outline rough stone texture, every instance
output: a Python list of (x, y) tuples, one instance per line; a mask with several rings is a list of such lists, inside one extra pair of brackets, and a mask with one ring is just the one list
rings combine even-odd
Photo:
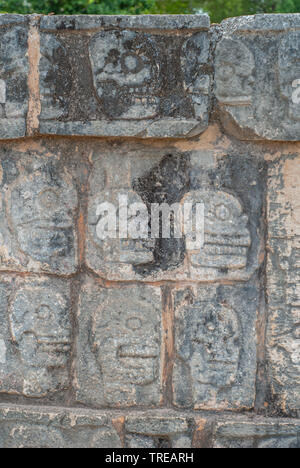
[(243, 139), (259, 139), (297, 141), (300, 136), (300, 121), (299, 105), (292, 102), (292, 94), (296, 91), (292, 83), (300, 78), (299, 55), (300, 29), (300, 15), (258, 15), (253, 17), (245, 17), (226, 20), (222, 22), (222, 37), (216, 48), (215, 61), (215, 91), (220, 111), (220, 117), (226, 129)]
[(300, 273), (300, 234), (299, 197), (300, 193), (299, 184), (299, 155), (292, 155), (287, 157), (283, 156), (271, 163), (269, 174), (268, 208), (269, 212), (269, 251), (267, 272), (268, 276), (268, 297), (269, 309), (268, 346), (270, 382), (274, 401), (287, 413), (300, 409), (300, 291), (299, 287)]
[[(0, 15), (0, 447), (105, 447), (110, 448), (300, 447), (300, 386), (299, 374), (300, 278), (299, 106), (291, 94), (300, 90), (299, 47), (300, 15), (260, 15), (227, 20), (211, 27), (207, 15), (176, 16), (38, 16)], [(151, 207), (165, 203), (175, 209), (191, 202), (194, 216), (197, 202), (204, 205), (204, 246), (195, 246), (196, 228), (179, 239), (174, 230), (176, 212), (171, 215), (171, 238), (162, 235), (169, 219), (162, 217), (158, 239), (149, 236), (156, 219)], [(118, 239), (100, 239), (99, 234), (104, 215), (99, 210), (100, 203), (115, 204), (118, 224), (124, 213), (118, 206), (120, 196), (131, 204), (140, 204), (140, 227), (144, 222), (149, 237), (142, 240), (133, 232)], [(129, 211), (129, 226), (133, 226), (134, 212)]]
[(78, 262), (77, 245), (76, 220), (78, 207), (78, 195), (74, 175), (65, 159), (66, 155), (49, 151), (46, 145), (25, 152), (21, 145), (16, 145), (16, 149), (9, 145), (0, 152), (0, 237), (1, 241), (0, 252), (0, 270), (42, 272), (65, 274), (71, 274), (76, 271)]
[(212, 286), (182, 289), (174, 292), (175, 324), (175, 347), (176, 351), (173, 377), (174, 405), (181, 407), (192, 407), (196, 409), (214, 409), (253, 408), (255, 398), (256, 360), (256, 323), (258, 307), (258, 290), (256, 284), (250, 284), (246, 286)]
[[(241, 159), (240, 154), (227, 154), (220, 156), (210, 150), (180, 152), (171, 147), (169, 152), (157, 151), (156, 155), (144, 147), (132, 152), (127, 147), (117, 146), (106, 155), (99, 151), (93, 156), (93, 165), (89, 182), (88, 220), (86, 239), (86, 259), (88, 267), (104, 279), (125, 281), (136, 279), (143, 281), (176, 280), (188, 279), (206, 281), (226, 279), (235, 280), (248, 280), (261, 263), (261, 247), (264, 231), (261, 216), (264, 202), (265, 182), (264, 162), (245, 156)], [(151, 239), (150, 233), (153, 221), (151, 207), (152, 203), (168, 205), (190, 203), (205, 203), (205, 229), (204, 248), (196, 250), (186, 242), (186, 238)], [(149, 239), (100, 239), (97, 230), (99, 219), (96, 208), (103, 202), (111, 203), (118, 208), (120, 195), (127, 198), (129, 203), (143, 203), (148, 207), (149, 222)]]
[(79, 328), (76, 347), (77, 355), (75, 385), (77, 389), (77, 400), (82, 403), (100, 406), (118, 407), (135, 406), (156, 406), (160, 404), (161, 396), (161, 364), (160, 353), (162, 332), (161, 327), (161, 313), (162, 309), (160, 288), (144, 286), (127, 286), (117, 289), (111, 288), (107, 289), (100, 286), (95, 282), (87, 278), (82, 288), (79, 304), (78, 319)]
[(269, 449), (280, 448), (284, 449), (291, 448), (300, 448), (300, 428), (299, 421), (287, 420), (272, 420), (267, 421), (263, 419), (251, 420), (252, 419), (234, 421), (230, 420), (217, 423), (214, 432), (214, 438), (213, 448), (256, 448)]
[(136, 415), (127, 417), (125, 423), (126, 443), (126, 447), (131, 448), (192, 448), (193, 431), (195, 424), (193, 418), (183, 417), (179, 415), (168, 416), (166, 415), (158, 417), (150, 414), (141, 416)]
[(112, 419), (107, 415), (93, 413), (93, 414), (78, 410), (77, 411), (65, 409), (45, 408), (46, 409), (28, 407), (8, 406), (0, 405), (0, 448), (122, 448), (122, 443), (120, 437), (113, 425)]
[[(118, 17), (109, 19), (101, 17), (89, 20), (63, 17), (42, 21), (41, 30), (40, 90), (42, 107), (40, 125), (40, 132), (45, 134), (116, 136), (176, 137), (201, 133), (208, 126), (208, 120), (211, 71), (207, 65), (210, 57), (210, 44), (207, 31), (209, 24), (207, 16), (200, 16), (196, 19), (178, 16), (172, 20), (168, 20), (145, 17), (145, 27), (142, 19), (135, 24), (133, 19), (118, 21)], [(198, 32), (188, 29), (190, 21), (197, 25)], [(74, 30), (74, 35), (67, 34), (68, 30)]]
[(27, 56), (28, 48), (27, 44), (28, 40), (28, 18), (17, 15), (0, 15), (0, 116), (0, 138), (5, 139), (23, 137), (26, 133), (26, 117), (28, 106), (28, 93), (27, 78), (29, 70), (28, 55)]
[(30, 277), (25, 280), (16, 276), (1, 277), (0, 288), (0, 319), (0, 393), (39, 398), (69, 388), (69, 376), (72, 334), (70, 309), (71, 305), (71, 293), (69, 283), (61, 279), (37, 278)]

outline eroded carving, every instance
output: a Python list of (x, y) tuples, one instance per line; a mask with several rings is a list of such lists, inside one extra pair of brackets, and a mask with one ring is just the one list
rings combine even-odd
[[(100, 289), (95, 285), (90, 298), (89, 288), (84, 290), (81, 298), (79, 344), (80, 353), (77, 376), (79, 387), (77, 394), (79, 401), (85, 402), (92, 401), (100, 406), (106, 405), (116, 407), (141, 405), (146, 406), (158, 405), (160, 398), (160, 345), (161, 341), (160, 318), (160, 292), (158, 288), (140, 287), (132, 286), (122, 289)], [(91, 361), (87, 369), (84, 364), (87, 355)], [(86, 336), (90, 327), (92, 328), (88, 342)], [(92, 372), (94, 385), (88, 380)]]
[(239, 40), (226, 38), (218, 44), (216, 51), (215, 74), (216, 72), (216, 95), (220, 103), (229, 106), (248, 106), (252, 104), (254, 88), (254, 76), (253, 74), (255, 66), (254, 57), (252, 53), (245, 44)]
[(1, 136), (5, 138), (11, 138), (25, 136), (25, 120), (28, 103), (27, 76), (28, 72), (27, 43), (27, 33), (25, 28), (20, 26), (15, 26), (14, 28), (6, 30), (0, 33), (1, 44), (0, 45), (0, 128)]
[(95, 88), (106, 115), (111, 118), (136, 119), (152, 118), (157, 115), (159, 102), (157, 95), (159, 87), (159, 70), (156, 62), (158, 52), (154, 42), (146, 34), (136, 33), (132, 31), (106, 31), (95, 35), (91, 40), (89, 49)]
[(204, 123), (208, 123), (208, 113), (210, 86), (211, 80), (210, 76), (205, 69), (209, 60), (209, 50), (210, 44), (206, 33), (197, 33), (187, 40), (182, 47), (181, 56), (181, 65), (184, 76), (184, 87), (192, 101), (196, 118), (200, 120)]
[(10, 314), (10, 327), (13, 340), (19, 350), (21, 362), (24, 369), (24, 394), (31, 396), (40, 396), (47, 393), (57, 386), (60, 387), (59, 382), (54, 383), (52, 374), (54, 369), (67, 369), (71, 346), (71, 329), (68, 300), (62, 295), (54, 292), (52, 288), (46, 287), (28, 287), (18, 291), (12, 303)]
[(0, 335), (2, 339), (2, 358), (0, 364), (0, 389), (1, 393), (18, 394), (29, 397), (45, 397), (52, 393), (67, 389), (69, 385), (69, 364), (71, 348), (70, 293), (68, 286), (63, 280), (39, 281), (32, 280), (27, 282), (19, 278), (6, 278), (6, 283), (1, 284), (1, 320)]
[(67, 173), (59, 175), (50, 168), (42, 168), (27, 176), (23, 172), (9, 188), (6, 195), (7, 203), (7, 213), (11, 228), (17, 240), (20, 251), (31, 259), (37, 262), (46, 263), (50, 269), (72, 272), (75, 270), (76, 252), (75, 216), (78, 203), (77, 193), (71, 178)]
[(268, 213), (269, 227), (267, 277), (267, 288), (269, 312), (267, 335), (267, 352), (269, 363), (269, 369), (270, 385), (274, 401), (287, 414), (299, 410), (300, 406), (300, 318), (300, 296), (299, 281), (300, 253), (298, 213), (297, 209), (299, 197), (299, 162), (298, 157), (277, 160), (271, 164), (269, 170)]
[[(174, 397), (175, 405), (181, 407), (192, 407), (196, 409), (213, 408), (217, 409), (235, 407), (237, 400), (243, 405), (253, 405), (256, 362), (255, 344), (247, 341), (255, 338), (255, 326), (256, 312), (252, 306), (251, 317), (246, 317), (242, 307), (238, 302), (238, 298), (230, 297), (230, 294), (240, 294), (240, 300), (244, 301), (249, 293), (253, 295), (255, 291), (241, 288), (234, 292), (233, 288), (218, 288), (211, 286), (193, 291), (188, 289), (179, 292), (174, 295), (175, 300), (176, 358), (173, 377)], [(250, 325), (248, 332), (251, 338), (245, 336), (246, 330), (246, 321)], [(243, 378), (243, 388), (241, 388), (239, 381)], [(248, 348), (248, 356), (243, 355)]]
[[(204, 246), (198, 251), (192, 251), (193, 247), (189, 247), (189, 243), (187, 243), (187, 252), (192, 268), (211, 268), (217, 271), (224, 270), (231, 271), (245, 269), (247, 265), (247, 260), (249, 249), (251, 245), (251, 238), (248, 226), (248, 216), (244, 214), (243, 208), (239, 200), (229, 193), (218, 191), (206, 190), (208, 191), (197, 191), (189, 192), (183, 199), (182, 203), (192, 203), (195, 216), (195, 208), (197, 203), (204, 205)], [(195, 235), (194, 225), (189, 237), (191, 241)]]
[[(144, 225), (148, 225), (148, 212), (139, 194), (132, 190), (130, 178), (130, 159), (125, 156), (116, 160), (112, 158), (111, 162), (99, 160), (95, 162), (94, 170), (90, 179), (91, 189), (91, 195), (89, 199), (88, 214), (88, 238), (87, 261), (89, 266), (112, 279), (129, 279), (135, 277), (135, 266), (147, 264), (153, 261), (154, 240), (150, 238), (150, 234), (146, 232), (148, 238), (144, 238), (143, 230), (135, 233), (131, 231), (130, 226), (131, 220), (134, 220), (138, 211), (131, 217), (130, 212), (130, 207), (144, 205)], [(107, 208), (113, 211), (116, 221), (116, 231), (109, 235), (109, 223), (104, 220), (109, 212), (98, 209), (103, 203), (107, 204)], [(126, 226), (126, 232), (122, 235), (121, 216), (120, 211), (123, 205), (129, 209), (125, 212)], [(107, 232), (106, 238), (101, 238), (99, 228), (102, 221), (105, 233)], [(114, 163), (120, 165), (117, 171)]]
[[(282, 98), (286, 101), (288, 101), (288, 113), (287, 118), (290, 123), (291, 129), (289, 130), (293, 131), (292, 127), (293, 125), (299, 127), (300, 115), (300, 105), (294, 102), (293, 95), (295, 89), (293, 86), (293, 82), (300, 79), (300, 32), (290, 32), (281, 40), (278, 55), (279, 79), (280, 90)], [(284, 125), (289, 126), (288, 121)]]

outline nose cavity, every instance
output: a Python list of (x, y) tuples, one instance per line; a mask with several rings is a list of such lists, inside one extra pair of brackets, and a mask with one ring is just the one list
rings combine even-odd
[(39, 319), (44, 320), (48, 320), (50, 319), (52, 315), (51, 310), (49, 306), (45, 304), (41, 304), (38, 308), (36, 312)]

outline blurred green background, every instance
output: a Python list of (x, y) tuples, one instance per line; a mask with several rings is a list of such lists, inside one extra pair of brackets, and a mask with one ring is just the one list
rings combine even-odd
[(189, 0), (0, 0), (0, 12), (5, 13), (19, 13), (23, 14), (36, 13), (51, 14), (49, 13), (62, 14), (188, 14), (206, 12), (210, 15), (212, 22), (219, 22), (223, 19), (228, 17), (259, 13), (291, 13), (300, 12), (300, 0)]

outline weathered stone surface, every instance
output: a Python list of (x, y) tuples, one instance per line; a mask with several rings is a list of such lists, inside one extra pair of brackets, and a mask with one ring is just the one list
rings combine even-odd
[(300, 223), (299, 200), (300, 193), (299, 184), (299, 156), (283, 157), (270, 164), (269, 177), (268, 205), (269, 235), (267, 275), (269, 314), (269, 320), (267, 346), (269, 362), (269, 374), (272, 394), (274, 402), (285, 412), (300, 411), (300, 291), (299, 287), (300, 277)]
[(76, 375), (75, 381), (77, 401), (85, 404), (94, 405), (100, 407), (159, 406), (161, 398), (161, 360), (160, 356), (162, 332), (161, 327), (161, 315), (162, 309), (160, 288), (139, 285), (114, 288), (104, 288), (88, 277), (82, 287), (79, 305), (78, 318), (78, 325)]
[(300, 425), (299, 421), (280, 419), (274, 419), (266, 420), (263, 418), (252, 419), (246, 419), (228, 420), (217, 423), (214, 432), (214, 448), (261, 448), (265, 449), (276, 448), (300, 448)]
[(74, 410), (49, 408), (0, 405), (0, 448), (122, 448), (122, 443), (109, 415), (88, 412), (83, 410)]
[(41, 19), (41, 29), (53, 31), (92, 30), (101, 28), (106, 29), (118, 28), (123, 29), (167, 30), (174, 31), (208, 29), (210, 26), (210, 20), (207, 14), (199, 15), (127, 15), (107, 15), (103, 16), (97, 15), (67, 15), (43, 16)]
[(29, 278), (25, 280), (15, 276), (1, 277), (0, 286), (0, 392), (12, 395), (22, 395), (28, 397), (44, 397), (56, 392), (69, 389), (69, 374), (72, 332), (70, 310), (71, 306), (70, 285), (63, 280), (44, 278)]
[(221, 118), (226, 129), (243, 139), (258, 139), (295, 141), (300, 139), (300, 121), (299, 105), (293, 102), (292, 96), (296, 91), (294, 82), (300, 78), (299, 60), (300, 22), (300, 15), (256, 15), (258, 16), (229, 19), (222, 22), (223, 36), (217, 46), (214, 65), (215, 69), (215, 92), (219, 105)]
[(14, 150), (13, 146), (3, 146), (0, 155), (0, 237), (1, 241), (0, 252), (0, 270), (39, 272), (66, 274), (73, 274), (77, 268), (77, 246), (76, 219), (78, 207), (78, 199), (77, 188), (73, 175), (59, 150), (57, 155), (44, 147), (37, 151), (25, 151), (20, 148)]
[[(124, 147), (115, 147), (107, 156), (97, 152), (93, 158), (93, 165), (89, 185), (88, 220), (86, 240), (86, 260), (88, 267), (104, 278), (111, 280), (127, 280), (137, 279), (142, 281), (179, 280), (189, 279), (207, 281), (226, 279), (235, 280), (246, 280), (250, 278), (263, 259), (261, 252), (264, 234), (264, 228), (261, 214), (263, 210), (265, 187), (265, 169), (262, 161), (245, 156), (241, 159), (239, 155), (218, 157), (211, 151), (196, 151), (181, 153), (173, 149), (166, 153), (158, 151), (156, 155), (145, 149), (134, 151), (124, 151)], [(161, 205), (166, 202), (170, 207), (177, 205), (182, 211), (184, 203), (203, 203), (205, 215), (204, 224), (204, 247), (200, 249), (187, 242), (183, 235), (180, 240), (171, 233), (171, 238), (151, 238), (151, 229), (155, 221), (152, 209), (154, 204)], [(96, 207), (105, 202), (115, 205), (118, 221), (120, 220), (119, 205), (118, 199), (120, 195), (127, 198), (129, 203), (144, 203), (148, 210), (149, 230), (147, 239), (118, 239), (101, 239), (98, 232), (99, 218)], [(167, 222), (163, 217), (162, 224)]]
[(23, 16), (15, 15), (0, 15), (0, 114), (0, 138), (5, 139), (23, 137), (26, 133), (26, 116), (28, 108), (28, 88), (27, 83), (29, 68), (27, 52), (28, 50), (28, 18)]
[[(176, 137), (187, 135), (199, 134), (208, 126), (208, 119), (211, 71), (207, 65), (210, 58), (210, 45), (207, 31), (209, 24), (207, 16), (189, 19), (185, 16), (172, 19), (147, 17), (137, 20), (136, 26), (133, 18), (123, 18), (87, 17), (83, 19), (76, 17), (57, 17), (53, 20), (44, 18), (41, 27), (40, 91), (42, 108), (40, 122), (40, 132), (44, 134), (109, 136)], [(188, 27), (190, 22), (198, 27), (189, 31)], [(71, 28), (75, 34), (65, 34)], [(182, 33), (174, 35), (173, 28)]]
[(250, 284), (243, 286), (212, 286), (178, 289), (173, 294), (175, 313), (175, 362), (173, 376), (174, 404), (180, 407), (192, 407), (196, 409), (217, 409), (252, 408), (254, 404), (255, 394), (256, 366), (256, 324), (258, 308), (258, 286), (254, 284)]
[(193, 436), (194, 422), (193, 418), (189, 418), (184, 416), (167, 414), (159, 416), (155, 416), (150, 413), (140, 416), (135, 415), (131, 416), (128, 416), (125, 421), (126, 445), (129, 448), (191, 448), (192, 440)]

